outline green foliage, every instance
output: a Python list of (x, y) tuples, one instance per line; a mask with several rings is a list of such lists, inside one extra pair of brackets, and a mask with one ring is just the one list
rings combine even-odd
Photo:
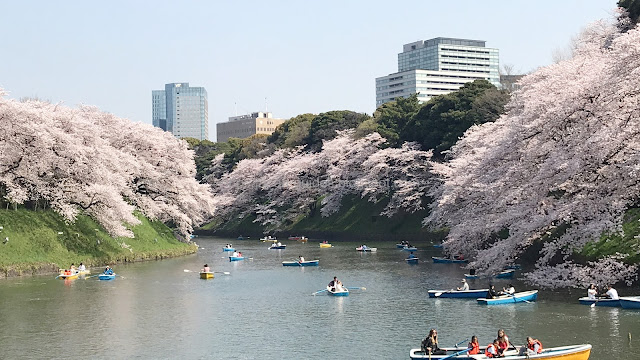
[(505, 91), (498, 90), (486, 80), (477, 80), (463, 86), (458, 91), (432, 98), (417, 112), (401, 131), (400, 136), (400, 141), (415, 141), (421, 143), (424, 150), (434, 149), (434, 158), (443, 158), (443, 153), (451, 148), (464, 133), (468, 129), (474, 125), (495, 121), (504, 111), (504, 107), (509, 99), (509, 94)]
[(626, 212), (622, 229), (622, 233), (604, 233), (598, 241), (588, 243), (581, 251), (581, 255), (593, 260), (618, 253), (627, 254), (625, 261), (629, 263), (636, 263), (640, 262), (640, 240), (636, 237), (640, 235), (640, 208), (632, 208)]
[(183, 138), (189, 145), (190, 149), (194, 150), (195, 154), (196, 171), (197, 169), (196, 179), (201, 180), (206, 174), (206, 172), (215, 156), (222, 153), (229, 154), (234, 151), (233, 144), (228, 142), (222, 142), (218, 143), (207, 140), (201, 140), (193, 138)]
[(333, 139), (336, 135), (336, 131), (355, 128), (370, 118), (368, 115), (351, 111), (329, 111), (331, 112), (322, 113), (313, 118), (309, 131), (309, 134), (306, 140), (307, 148), (312, 151), (317, 151), (321, 149), (323, 140)]
[(356, 133), (357, 136), (362, 137), (374, 132), (378, 132), (382, 136), (387, 139), (387, 145), (393, 147), (397, 147), (401, 146), (403, 141), (400, 137), (400, 133), (404, 131), (405, 127), (418, 112), (422, 106), (419, 101), (416, 93), (407, 98), (400, 98), (395, 101), (386, 103), (377, 108), (372, 118), (365, 121), (358, 126)]
[(310, 128), (315, 115), (307, 113), (306, 114), (299, 115), (286, 121), (277, 127), (275, 131), (268, 137), (267, 141), (272, 144), (273, 144), (278, 148), (290, 148), (302, 145), (306, 145), (305, 141), (308, 137)]
[(182, 255), (195, 252), (195, 247), (179, 242), (167, 226), (157, 221), (150, 221), (142, 216), (137, 216), (143, 223), (132, 228), (135, 238), (112, 238), (104, 229), (88, 216), (80, 215), (74, 223), (70, 224), (53, 211), (33, 211), (25, 209), (16, 210), (0, 210), (0, 239), (10, 238), (5, 245), (0, 240), (0, 273), (30, 271), (55, 264), (55, 267), (66, 268), (72, 263), (82, 262), (88, 266), (125, 261)]
[[(640, 19), (640, 0), (618, 0), (618, 6), (625, 9), (629, 14), (629, 19), (631, 20), (632, 26), (636, 25)], [(627, 28), (623, 30), (628, 30)]]

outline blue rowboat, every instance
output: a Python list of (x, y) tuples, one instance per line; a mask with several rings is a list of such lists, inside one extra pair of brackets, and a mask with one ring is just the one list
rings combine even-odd
[(443, 248), (443, 245), (441, 244), (434, 244), (433, 247), (436, 248)]
[(405, 259), (408, 264), (418, 264), (418, 260), (420, 260), (416, 257), (410, 257)]
[(583, 305), (590, 305), (595, 303), (595, 306), (617, 307), (621, 307), (621, 303), (619, 299), (614, 300), (612, 299), (606, 298), (594, 299), (590, 299), (587, 297), (581, 297), (583, 298), (579, 298), (579, 303)]
[(98, 276), (99, 280), (114, 280), (116, 276), (115, 272), (114, 274), (101, 274)]
[(507, 266), (506, 265), (505, 270), (513, 269), (514, 270), (519, 270), (521, 269), (521, 265), (517, 264), (513, 264), (511, 265)]
[(349, 295), (349, 291), (347, 288), (343, 288), (343, 290), (339, 291), (340, 290), (335, 290), (333, 291), (330, 289), (327, 290), (330, 295), (337, 296), (347, 296)]
[(538, 290), (534, 290), (532, 291), (528, 291), (516, 293), (513, 295), (505, 295), (499, 296), (493, 299), (483, 298), (478, 298), (477, 300), (478, 304), (487, 305), (493, 305), (510, 304), (522, 302), (526, 302), (535, 301), (537, 298)]
[(415, 247), (403, 247), (403, 250), (406, 251), (416, 251), (419, 250)]
[(231, 251), (235, 251), (235, 248), (229, 248), (223, 247), (223, 252)]
[(495, 278), (513, 278), (515, 271), (514, 269), (509, 269), (511, 270), (506, 270), (501, 272), (496, 275), (495, 274)]
[(626, 309), (640, 309), (640, 296), (634, 296), (632, 297), (621, 297), (619, 300), (622, 307)]
[(400, 243), (396, 244), (396, 247), (399, 248), (403, 248), (407, 245), (403, 244), (398, 244)]
[(477, 279), (479, 278), (478, 275), (465, 274), (465, 278), (468, 279)]
[(440, 257), (432, 257), (434, 263), (468, 263), (468, 260), (453, 259)]
[(319, 262), (319, 260), (311, 260), (307, 261), (300, 262), (296, 261), (286, 261), (282, 262), (282, 265), (285, 266), (318, 266)]
[(245, 259), (245, 257), (237, 257), (229, 256), (229, 261), (240, 261)]
[(275, 244), (268, 248), (269, 249), (285, 249), (286, 247), (286, 245), (279, 245), (275, 245)]
[(452, 290), (429, 290), (428, 293), (430, 298), (439, 298), (437, 297), (446, 298), (472, 298), (476, 299), (480, 297), (486, 297), (488, 293), (488, 289), (478, 289), (474, 290), (466, 290), (462, 291)]

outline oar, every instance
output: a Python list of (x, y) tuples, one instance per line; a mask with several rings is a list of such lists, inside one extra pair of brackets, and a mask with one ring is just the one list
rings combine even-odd
[(347, 289), (352, 290), (366, 290), (366, 288), (364, 287), (346, 287)]
[(324, 290), (320, 290), (316, 292), (312, 293), (313, 296), (314, 294), (314, 296), (320, 293), (328, 291), (328, 289), (322, 289)]
[[(221, 273), (225, 275), (230, 275), (230, 272), (221, 272), (215, 271), (212, 273)], [(194, 271), (187, 269), (182, 270), (185, 272), (198, 272), (199, 274), (199, 271)]]
[(517, 299), (515, 296), (515, 294), (507, 294), (510, 296), (514, 298), (514, 302), (517, 302), (518, 300), (523, 301), (530, 304), (531, 302), (524, 299)]
[(440, 358), (440, 360), (443, 360), (451, 358), (466, 352), (467, 352), (472, 349), (470, 348), (466, 348), (468, 349), (463, 350), (447, 356), (443, 358)]
[(91, 278), (101, 275), (102, 274), (98, 274), (94, 275), (87, 277), (84, 278), (85, 280)]
[(592, 308), (596, 306), (596, 305), (599, 300), (599, 298), (596, 298), (596, 301), (589, 306), (592, 307)]
[(444, 293), (448, 293), (453, 291), (453, 289), (449, 290), (451, 291), (438, 292), (433, 295), (436, 297), (436, 298), (441, 296)]
[(469, 340), (470, 339), (466, 339), (462, 341), (455, 344), (454, 347), (456, 347), (457, 349), (458, 345), (459, 345)]

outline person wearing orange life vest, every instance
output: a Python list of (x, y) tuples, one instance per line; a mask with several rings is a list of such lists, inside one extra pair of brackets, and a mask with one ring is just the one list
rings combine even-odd
[(476, 335), (472, 336), (471, 341), (468, 345), (468, 348), (472, 349), (468, 351), (468, 354), (471, 355), (479, 354), (479, 343), (477, 337)]
[(492, 343), (488, 345), (485, 351), (485, 356), (488, 358), (494, 358), (501, 357), (501, 356), (498, 351), (499, 347), (497, 338)]
[(523, 356), (524, 355), (532, 355), (541, 353), (543, 349), (542, 345), (540, 341), (531, 337), (527, 337), (527, 342), (526, 346), (522, 346), (519, 352), (519, 355)]

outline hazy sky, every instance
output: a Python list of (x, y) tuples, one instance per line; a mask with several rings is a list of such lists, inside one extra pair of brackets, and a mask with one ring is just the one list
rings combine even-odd
[(413, 1), (305, 1), (11, 1), (0, 2), (0, 85), (12, 98), (37, 97), (74, 106), (81, 103), (95, 105), (105, 111), (140, 122), (151, 123), (151, 90), (164, 88), (166, 82), (189, 82), (191, 86), (203, 86), (208, 90), (210, 139), (215, 140), (215, 125), (236, 114), (265, 110), (265, 100), (275, 117), (287, 118), (303, 113), (316, 113), (333, 110), (349, 110), (372, 113), (375, 108), (375, 78), (397, 72), (397, 56), (405, 43), (437, 37), (454, 37), (485, 40), (487, 46), (500, 49), (500, 64), (513, 64), (521, 73), (549, 64), (554, 50), (566, 47), (572, 37), (588, 24), (599, 19), (612, 19), (617, 0), (548, 0), (526, 1), (503, 0)]

